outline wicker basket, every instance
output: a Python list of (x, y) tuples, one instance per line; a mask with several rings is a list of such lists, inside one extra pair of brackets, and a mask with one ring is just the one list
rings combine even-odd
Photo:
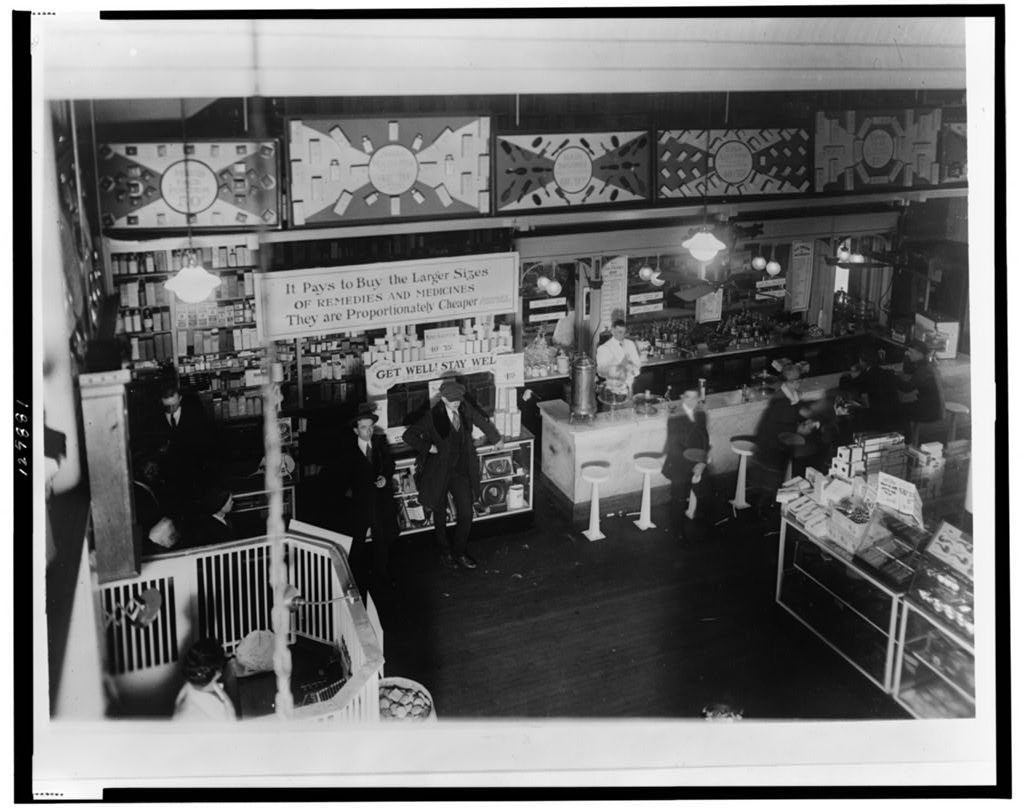
[[(379, 680), (379, 699), (381, 703), (380, 717), (381, 721), (389, 722), (396, 721), (436, 721), (436, 716), (433, 699), (426, 687), (416, 681), (400, 677), (386, 677)], [(426, 699), (426, 710), (417, 714), (417, 698)], [(385, 710), (385, 702), (390, 707), (394, 707), (396, 715)], [(403, 714), (397, 714), (402, 707), (407, 711)], [(409, 698), (409, 703), (403, 703), (404, 698)]]

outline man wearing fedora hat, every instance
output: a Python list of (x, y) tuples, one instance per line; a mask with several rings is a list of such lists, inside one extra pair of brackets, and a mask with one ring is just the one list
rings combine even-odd
[[(395, 467), (385, 434), (374, 432), (374, 427), (379, 418), (370, 404), (362, 404), (350, 423), (352, 430), (351, 437), (344, 440), (339, 463), (342, 493), (351, 491), (350, 507), (347, 528), (353, 539), (350, 557), (355, 578), (363, 595), (371, 584), (385, 586), (390, 583), (387, 566), (389, 548), (397, 533), (397, 513), (393, 491), (393, 475)], [(372, 535), (372, 549), (367, 549), (366, 538), (368, 529)]]
[[(420, 420), (406, 430), (403, 436), (405, 442), (417, 452), (416, 482), (421, 503), (432, 511), (434, 518), (435, 536), (443, 564), (451, 568), (458, 566), (473, 570), (478, 565), (466, 551), (473, 518), (473, 501), (481, 494), (480, 465), (471, 430), (475, 425), (481, 429), (489, 442), (499, 449), (504, 446), (501, 434), (489, 419), (473, 404), (467, 400), (465, 386), (453, 380), (447, 380), (440, 386), (440, 399)], [(449, 492), (455, 504), (456, 524), (453, 536), (449, 540), (446, 524), (446, 502)]]

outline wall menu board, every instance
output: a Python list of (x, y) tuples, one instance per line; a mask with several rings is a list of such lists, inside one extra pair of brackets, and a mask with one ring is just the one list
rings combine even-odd
[(806, 311), (809, 307), (814, 248), (812, 241), (797, 241), (792, 243), (790, 263), (786, 273), (788, 300), (788, 311), (793, 312), (799, 312)]
[(202, 141), (190, 140), (186, 142), (105, 142), (98, 145), (97, 177), (102, 227), (106, 229), (182, 229), (187, 227), (189, 215), (193, 229), (221, 229), (253, 228), (259, 225), (277, 227), (281, 224), (277, 142), (270, 140), (251, 141), (233, 140)]
[(705, 182), (709, 196), (742, 196), (796, 194), (810, 191), (811, 146), (809, 133), (806, 129), (788, 128), (767, 129), (670, 130), (658, 130), (657, 135), (657, 162), (656, 178), (659, 199), (698, 198), (705, 195)]
[(511, 313), (517, 310), (518, 253), (510, 252), (423, 260), (271, 272), (254, 275), (259, 338), (283, 339), (389, 326), (450, 321), (483, 315)]
[(817, 112), (815, 133), (815, 192), (842, 192), (871, 191), (881, 188), (915, 188), (966, 182), (966, 123), (943, 124), (941, 108), (924, 110), (907, 109), (878, 112), (848, 110), (840, 113)]
[(524, 211), (635, 202), (650, 200), (650, 138), (646, 131), (607, 131), (609, 132), (506, 134), (495, 137), (495, 187), (497, 211)]
[(447, 116), (443, 117), (349, 118), (296, 118), (288, 121), (290, 181), (292, 223), (296, 226), (327, 226), (354, 222), (481, 215), (490, 212), (489, 159), (490, 119), (486, 117)]

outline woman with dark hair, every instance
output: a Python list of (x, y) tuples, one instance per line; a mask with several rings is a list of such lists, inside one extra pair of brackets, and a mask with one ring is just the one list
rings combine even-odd
[(236, 721), (235, 710), (221, 683), (221, 679), (226, 657), (220, 641), (210, 638), (200, 638), (188, 649), (182, 661), (183, 672), (186, 682), (178, 693), (173, 714), (174, 720), (195, 721)]

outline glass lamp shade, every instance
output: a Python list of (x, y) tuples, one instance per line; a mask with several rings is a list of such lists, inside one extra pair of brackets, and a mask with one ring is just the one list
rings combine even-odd
[(541, 275), (537, 279), (536, 285), (539, 290), (543, 291), (547, 291), (551, 281), (548, 277)]
[(862, 263), (866, 260), (863, 255), (858, 253), (853, 253), (848, 256), (847, 263)]
[(197, 303), (205, 300), (220, 284), (219, 277), (209, 273), (192, 257), (187, 266), (183, 268), (172, 278), (165, 283), (165, 287), (170, 290), (181, 300), (187, 303)]
[(851, 256), (849, 241), (847, 240), (841, 243), (837, 250), (836, 257), (840, 262), (845, 262), (849, 260)]
[(547, 286), (546, 290), (548, 295), (553, 297), (557, 296), (561, 293), (562, 289), (562, 284), (555, 280), (550, 280)]
[(767, 263), (764, 269), (771, 276), (777, 276), (781, 272), (781, 268), (780, 263), (774, 260), (767, 262)]
[(698, 261), (705, 262), (709, 262), (722, 250), (726, 248), (725, 244), (723, 243), (711, 232), (702, 230), (682, 243), (682, 247), (686, 248)]
[(762, 256), (756, 256), (751, 260), (751, 264), (754, 270), (761, 271), (765, 270), (767, 265), (767, 260)]
[(644, 265), (639, 269), (638, 274), (641, 279), (647, 281), (651, 279), (654, 274), (654, 272), (650, 266)]

